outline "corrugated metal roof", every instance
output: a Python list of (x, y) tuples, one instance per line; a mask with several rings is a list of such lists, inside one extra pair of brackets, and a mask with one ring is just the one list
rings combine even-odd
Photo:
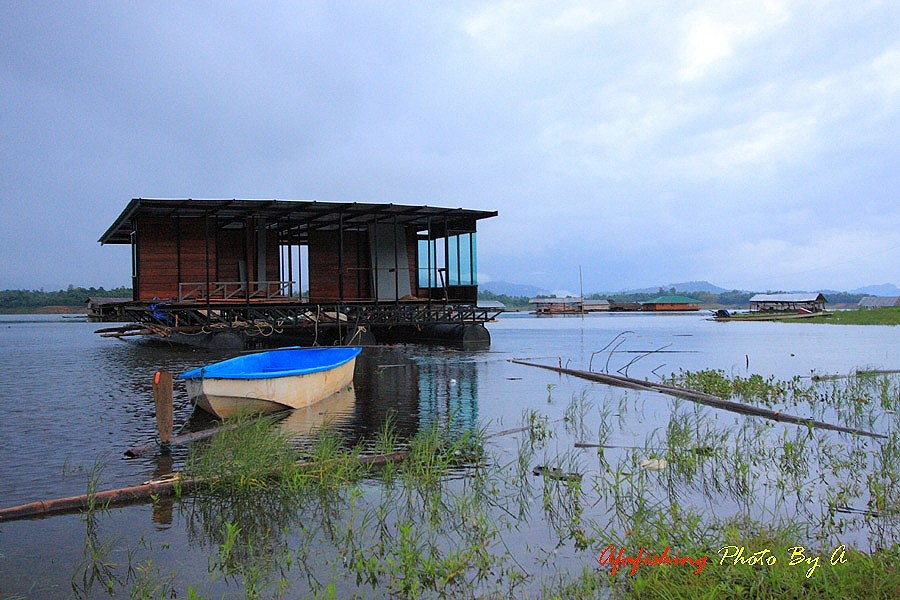
[(900, 296), (884, 297), (878, 297), (873, 296), (862, 298), (857, 305), (861, 307), (872, 308), (895, 307), (900, 306)]
[(817, 293), (779, 293), (777, 294), (757, 294), (750, 298), (750, 302), (785, 302), (792, 303), (825, 301), (824, 295)]
[(529, 300), (529, 303), (534, 304), (568, 304), (581, 303), (582, 299), (579, 297), (564, 297), (562, 298), (533, 298)]
[(345, 227), (370, 223), (379, 220), (384, 223), (394, 223), (425, 227), (435, 218), (435, 224), (446, 218), (452, 230), (454, 221), (475, 220), (497, 216), (498, 212), (456, 208), (445, 208), (417, 205), (279, 200), (201, 199), (154, 199), (134, 198), (98, 241), (103, 244), (129, 244), (133, 220), (139, 216), (162, 217), (208, 217), (239, 222), (251, 216), (265, 217), (269, 229), (287, 228), (302, 236), (308, 229), (320, 229), (337, 228), (341, 222)]
[(480, 308), (500, 309), (504, 309), (507, 307), (502, 302), (495, 300), (477, 300), (477, 307)]

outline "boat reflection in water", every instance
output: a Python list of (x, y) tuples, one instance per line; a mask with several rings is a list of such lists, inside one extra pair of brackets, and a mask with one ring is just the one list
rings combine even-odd
[[(291, 410), (276, 425), (301, 449), (324, 426), (338, 432), (346, 448), (361, 447), (364, 453), (387, 422), (393, 430), (398, 450), (421, 430), (435, 425), (450, 435), (461, 435), (478, 427), (478, 362), (469, 357), (435, 351), (410, 353), (406, 348), (379, 348), (365, 350), (359, 357), (353, 385), (344, 387), (335, 394), (307, 407)], [(277, 578), (279, 558), (291, 553), (301, 554), (311, 548), (326, 547), (333, 542), (327, 528), (307, 526), (316, 519), (337, 519), (347, 503), (343, 486), (301, 489), (271, 485), (246, 491), (225, 489), (195, 493), (182, 499), (190, 544), (215, 551), (225, 543), (225, 533), (229, 526), (241, 531), (231, 552), (229, 569), (249, 568), (261, 578)], [(321, 559), (311, 552), (306, 558), (313, 563)], [(372, 507), (380, 502), (374, 497)], [(323, 560), (321, 568), (328, 568)]]
[(290, 438), (307, 436), (315, 430), (324, 427), (332, 427), (340, 429), (353, 421), (356, 408), (356, 394), (354, 386), (350, 384), (342, 388), (332, 395), (309, 406), (289, 411), (284, 418), (280, 419), (277, 424), (280, 431)]

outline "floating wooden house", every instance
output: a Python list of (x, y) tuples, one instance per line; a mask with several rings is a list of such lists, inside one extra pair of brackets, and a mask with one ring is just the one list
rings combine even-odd
[(581, 297), (576, 297), (569, 296), (565, 297), (538, 297), (530, 299), (529, 303), (535, 306), (532, 314), (539, 316), (545, 316), (575, 314), (580, 314), (582, 311), (582, 305), (583, 301)]
[(879, 308), (900, 307), (900, 296), (868, 296), (861, 299), (858, 303), (858, 307), (870, 309)]
[(821, 293), (777, 293), (775, 294), (756, 294), (750, 298), (750, 312), (823, 312), (827, 301)]
[(575, 315), (593, 312), (608, 311), (611, 303), (607, 300), (587, 300), (580, 297), (575, 297), (569, 296), (560, 298), (554, 297), (550, 298), (544, 297), (538, 297), (530, 299), (529, 303), (534, 305), (534, 309), (531, 313), (539, 316), (568, 315)]
[(611, 302), (607, 299), (585, 299), (582, 304), (584, 312), (606, 312), (610, 310)]
[(611, 298), (608, 302), (608, 310), (612, 312), (627, 312), (640, 311), (642, 310), (642, 306), (640, 302), (628, 301), (618, 301)]
[[(104, 336), (146, 335), (191, 342), (200, 333), (205, 344), (228, 339), (230, 345), (249, 345), (265, 336), (281, 342), (343, 343), (432, 340), (490, 343), (484, 324), (498, 312), (477, 307), (476, 253), (476, 223), (498, 214), (492, 211), (402, 205), (269, 200), (183, 200), (134, 198), (99, 240), (101, 244), (127, 244), (131, 246), (133, 300), (108, 312), (109, 320), (128, 320), (130, 325), (103, 331)], [(103, 317), (103, 306), (96, 310)]]
[(641, 303), (642, 310), (647, 311), (663, 312), (682, 311), (698, 311), (700, 307), (700, 301), (690, 297), (675, 295), (665, 295)]

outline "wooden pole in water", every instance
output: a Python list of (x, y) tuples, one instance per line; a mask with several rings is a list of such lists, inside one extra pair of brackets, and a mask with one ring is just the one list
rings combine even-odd
[(168, 445), (172, 440), (173, 428), (173, 379), (171, 373), (164, 370), (160, 370), (155, 373), (153, 380), (153, 391), (155, 403), (157, 426), (160, 442), (164, 446)]

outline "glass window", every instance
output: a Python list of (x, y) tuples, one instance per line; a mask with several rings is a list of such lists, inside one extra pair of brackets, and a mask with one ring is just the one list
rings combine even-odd
[(433, 240), (418, 240), (418, 283), (421, 288), (466, 285), (477, 285), (476, 266), (476, 239), (475, 232), (458, 234)]

